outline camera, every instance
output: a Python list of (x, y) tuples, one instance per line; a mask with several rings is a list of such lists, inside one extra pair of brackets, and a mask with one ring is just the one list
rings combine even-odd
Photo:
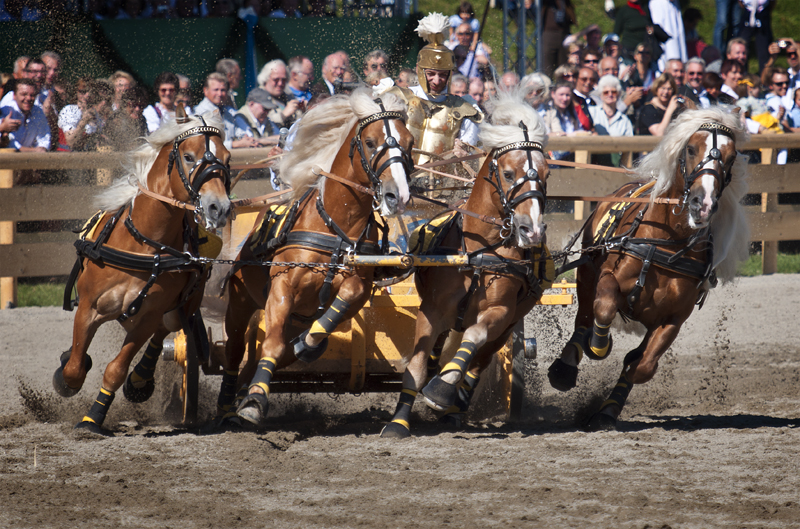
[(779, 42), (778, 40), (778, 45), (781, 50), (785, 50), (789, 45), (789, 42), (785, 40), (780, 40)]

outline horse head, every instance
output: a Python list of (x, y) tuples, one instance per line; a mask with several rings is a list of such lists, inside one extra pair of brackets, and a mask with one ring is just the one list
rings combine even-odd
[[(225, 225), (231, 210), (230, 194), (230, 153), (223, 144), (220, 130), (207, 124), (201, 116), (202, 125), (194, 127), (178, 135), (172, 143), (167, 170), (170, 180), (170, 186), (173, 196), (177, 199), (194, 205), (197, 220), (208, 229), (214, 229)], [(176, 113), (176, 122), (185, 123), (187, 118), (180, 104)]]
[(734, 130), (720, 123), (714, 122), (706, 122), (690, 137), (679, 160), (679, 170), (683, 178), (684, 187), (680, 207), (688, 209), (688, 222), (691, 229), (701, 229), (707, 227), (718, 206), (718, 201), (725, 187), (730, 181), (732, 167), (737, 155)]
[(405, 125), (405, 113), (397, 111), (385, 111), (381, 99), (374, 100), (382, 110), (363, 119), (357, 124), (350, 148), (350, 153), (353, 169), (359, 179), (368, 182), (375, 194), (373, 208), (385, 216), (402, 214), (410, 197), (409, 179), (414, 167), (411, 157), (413, 137)]
[(487, 179), (497, 191), (495, 198), (498, 209), (504, 213), (504, 224), (501, 234), (506, 244), (514, 244), (521, 248), (526, 248), (543, 242), (547, 225), (543, 221), (543, 215), (546, 202), (546, 182), (549, 175), (549, 168), (544, 156), (542, 144), (528, 139), (528, 129), (524, 122), (520, 121), (519, 125), (523, 132), (525, 140), (508, 144), (493, 151)]

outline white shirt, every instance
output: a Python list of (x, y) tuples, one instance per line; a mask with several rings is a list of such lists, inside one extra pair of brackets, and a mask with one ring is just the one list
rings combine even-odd
[[(461, 123), (459, 135), (460, 140), (473, 146), (478, 144), (479, 125), (468, 119), (463, 119)], [(425, 92), (420, 85), (416, 85), (409, 88), (414, 94), (422, 99), (429, 100), (435, 102), (442, 102), (445, 98), (446, 92), (438, 96), (433, 96)]]
[(617, 109), (615, 114), (609, 118), (602, 106), (590, 106), (589, 112), (593, 120), (596, 132), (600, 135), (619, 136), (633, 136), (634, 132), (633, 127), (628, 117), (623, 114)]
[(735, 100), (738, 100), (739, 98), (738, 94), (731, 88), (728, 85), (724, 84), (721, 87), (721, 92), (726, 94), (730, 96)]
[(227, 106), (219, 107), (213, 103), (208, 98), (204, 98), (194, 109), (195, 115), (201, 116), (210, 111), (218, 110), (220, 112), (224, 122), (225, 134), (224, 146), (230, 150), (232, 147), (232, 143), (235, 137), (235, 129), (234, 120), (236, 111), (233, 107)]
[(142, 113), (146, 121), (148, 130), (148, 134), (151, 134), (160, 128), (170, 118), (174, 119), (175, 113), (174, 111), (170, 111), (164, 107), (161, 103), (158, 102), (145, 108)]
[(16, 131), (8, 133), (10, 142), (9, 146), (15, 149), (19, 149), (22, 147), (42, 147), (49, 151), (51, 141), (50, 128), (45, 115), (41, 108), (34, 105), (29, 116), (26, 117), (20, 110), (16, 101), (12, 99), (11, 104), (0, 107), (0, 120), (10, 114), (13, 119), (21, 120), (21, 125)]
[(679, 59), (685, 63), (688, 59), (685, 41), (685, 32), (680, 9), (677, 5), (677, 0), (650, 0), (649, 7), (652, 20), (654, 24), (658, 24), (671, 38), (662, 44), (663, 53), (658, 62), (659, 70), (663, 72), (666, 68), (667, 61), (671, 59)]

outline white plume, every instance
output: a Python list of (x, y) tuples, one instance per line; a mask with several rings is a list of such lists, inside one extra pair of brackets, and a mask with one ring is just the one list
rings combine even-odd
[(448, 17), (440, 13), (432, 13), (420, 20), (417, 30), (416, 31), (420, 37), (424, 39), (427, 42), (433, 42), (433, 36), (437, 34), (443, 34), (450, 26)]

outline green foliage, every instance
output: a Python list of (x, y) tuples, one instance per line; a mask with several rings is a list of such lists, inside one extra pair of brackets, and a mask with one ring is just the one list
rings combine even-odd
[[(795, 2), (783, 1), (777, 3), (772, 15), (773, 32), (776, 39), (790, 37), (800, 41), (800, 13)], [(590, 24), (597, 23), (604, 34), (612, 31), (614, 22), (603, 11), (604, 2), (600, 0), (574, 0), (578, 22), (573, 29), (577, 31)], [(503, 54), (502, 9), (490, 9), (482, 38), (492, 49), (492, 58), (498, 70), (503, 71)], [(685, 0), (681, 2), (683, 8), (693, 7), (699, 9), (704, 18), (699, 23), (698, 30), (704, 41), (709, 45), (713, 43), (713, 28), (715, 21), (715, 0)], [(459, 4), (459, 0), (419, 0), (419, 9), (424, 14), (436, 11), (449, 16), (454, 14)], [(487, 4), (473, 1), (473, 5), (476, 11), (476, 17), (480, 22)], [(757, 72), (757, 62), (755, 58), (755, 50), (751, 48), (750, 72)], [(511, 41), (516, 33), (516, 25), (511, 23)], [(623, 6), (627, 0), (614, 0), (617, 6)], [(516, 47), (511, 42), (511, 53), (516, 55)], [(778, 64), (786, 66), (784, 58), (779, 58)], [(500, 0), (496, 0), (498, 6), (502, 5)], [(532, 49), (528, 55), (535, 55)]]
[(39, 283), (37, 284), (19, 284), (17, 294), (19, 307), (33, 307), (58, 306), (62, 305), (65, 286), (63, 283)]
[[(780, 253), (777, 257), (777, 273), (788, 274), (800, 273), (800, 254), (784, 254)], [(762, 269), (761, 254), (754, 254), (740, 266), (739, 275), (748, 277), (761, 275)]]

